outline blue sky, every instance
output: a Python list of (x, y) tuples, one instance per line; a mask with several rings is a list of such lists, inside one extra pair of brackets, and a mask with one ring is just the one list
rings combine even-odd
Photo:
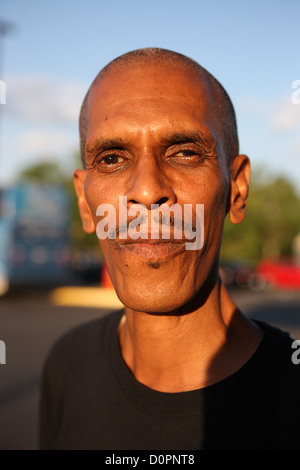
[(150, 2), (131, 0), (40, 1), (34, 0), (0, 0), (0, 18), (14, 24), (14, 31), (2, 41), (1, 79), (6, 83), (6, 104), (0, 104), (0, 184), (7, 184), (14, 180), (21, 169), (34, 162), (53, 159), (69, 171), (73, 165), (72, 155), (78, 148), (77, 121), (80, 104), (90, 83), (99, 70), (109, 61), (126, 51), (147, 46), (158, 46), (174, 50), (190, 56), (210, 71), (224, 85), (232, 99), (237, 113), (241, 151), (249, 156), (254, 168), (262, 165), (271, 173), (287, 175), (300, 188), (300, 104), (292, 103), (292, 82), (300, 79), (299, 40), (300, 0), (232, 1), (154, 0)]

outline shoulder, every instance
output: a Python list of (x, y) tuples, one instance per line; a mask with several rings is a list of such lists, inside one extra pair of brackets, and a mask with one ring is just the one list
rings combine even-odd
[(282, 356), (282, 355), (286, 356), (290, 360), (292, 353), (292, 346), (295, 340), (290, 336), (290, 333), (272, 325), (258, 320), (254, 320), (256, 324), (258, 324), (264, 333), (263, 339), (263, 343), (266, 350), (269, 349), (270, 353)]
[(280, 409), (279, 420), (279, 433), (281, 445), (281, 448), (285, 450), (300, 450), (300, 430), (299, 426), (300, 418), (300, 408), (299, 404), (300, 388), (300, 350), (296, 351), (294, 350), (295, 342), (299, 346), (300, 342), (292, 341), (291, 346), (293, 348), (282, 389)]
[[(260, 398), (262, 399), (264, 410), (273, 403), (275, 406), (273, 412), (276, 419), (276, 433), (278, 441), (278, 448), (282, 450), (300, 450), (300, 430), (299, 426), (300, 418), (300, 408), (299, 404), (300, 388), (300, 342), (291, 337), (289, 332), (280, 329), (270, 324), (255, 320), (255, 321), (262, 329), (264, 333), (263, 338), (256, 355), (255, 368), (254, 374), (260, 386)], [(255, 373), (259, 370), (259, 375)]]
[[(281, 330), (279, 328), (267, 323), (255, 320), (255, 323), (259, 325), (263, 332), (263, 338), (253, 358), (252, 364), (255, 364), (255, 370), (260, 370), (260, 379), (265, 385), (269, 385), (268, 388), (273, 387), (279, 390), (282, 388), (282, 384), (286, 381), (288, 376), (291, 374), (297, 378), (300, 377), (300, 366), (295, 366), (296, 361), (294, 359), (296, 353), (295, 347), (296, 341), (290, 336), (289, 332)], [(300, 350), (298, 353), (300, 359)]]
[(269, 359), (268, 363), (270, 368), (276, 370), (277, 374), (281, 376), (280, 399), (278, 421), (278, 434), (280, 449), (285, 450), (300, 450), (300, 432), (299, 428), (300, 416), (299, 398), (300, 394), (300, 341), (293, 339), (290, 334), (268, 324), (258, 322), (265, 329), (265, 345), (269, 351), (268, 357)]
[(93, 320), (75, 327), (65, 333), (55, 341), (48, 354), (43, 368), (49, 370), (53, 368), (56, 370), (64, 367), (67, 369), (75, 363), (77, 368), (81, 363), (87, 361), (92, 357), (98, 356), (104, 353), (106, 342), (110, 336), (116, 332), (116, 329), (122, 315), (122, 311), (113, 311), (98, 319)]

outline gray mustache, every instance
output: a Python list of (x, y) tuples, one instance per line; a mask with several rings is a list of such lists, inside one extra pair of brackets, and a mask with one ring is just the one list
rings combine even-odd
[(168, 230), (171, 228), (178, 230), (184, 231), (186, 237), (190, 239), (194, 238), (196, 235), (196, 228), (195, 224), (184, 221), (183, 222), (181, 218), (172, 216), (166, 216), (160, 212), (159, 215), (155, 214), (155, 215), (152, 214), (150, 218), (142, 212), (140, 215), (127, 221), (120, 225), (116, 225), (116, 227), (109, 232), (109, 238), (114, 239), (118, 238), (123, 235), (127, 235), (130, 227), (133, 229), (140, 228), (147, 223), (147, 228), (149, 223), (149, 218), (151, 223), (151, 229), (154, 222), (156, 228), (160, 233), (164, 233), (164, 230)]

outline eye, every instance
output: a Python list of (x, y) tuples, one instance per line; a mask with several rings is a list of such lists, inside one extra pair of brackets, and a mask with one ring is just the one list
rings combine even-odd
[(177, 152), (175, 156), (181, 157), (185, 157), (198, 156), (198, 155), (195, 151), (189, 150), (183, 150), (179, 152)]
[(124, 158), (116, 154), (112, 154), (110, 155), (106, 155), (108, 156), (103, 157), (99, 163), (101, 165), (111, 165), (121, 163), (124, 161)]
[(184, 149), (186, 150), (181, 150), (173, 154), (173, 158), (180, 160), (185, 160), (191, 162), (198, 162), (202, 160), (204, 156), (198, 151), (191, 149)]

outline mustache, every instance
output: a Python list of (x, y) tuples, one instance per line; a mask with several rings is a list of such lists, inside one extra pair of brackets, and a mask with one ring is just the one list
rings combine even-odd
[[(184, 233), (184, 238), (192, 239), (195, 238), (197, 227), (193, 222), (183, 220), (179, 217), (174, 216), (174, 214), (166, 215), (160, 212), (159, 214), (151, 214), (150, 217), (142, 211), (138, 216), (129, 218), (121, 224), (117, 224), (108, 234), (108, 238), (113, 239), (126, 238), (130, 231), (130, 230), (134, 230), (138, 233), (144, 234), (149, 232), (149, 224), (151, 234), (154, 226), (156, 233), (160, 234), (169, 233), (173, 230), (173, 235), (180, 234), (180, 237), (175, 237), (182, 239), (182, 234)], [(160, 237), (152, 237), (156, 239)], [(139, 231), (135, 230), (139, 228)]]

